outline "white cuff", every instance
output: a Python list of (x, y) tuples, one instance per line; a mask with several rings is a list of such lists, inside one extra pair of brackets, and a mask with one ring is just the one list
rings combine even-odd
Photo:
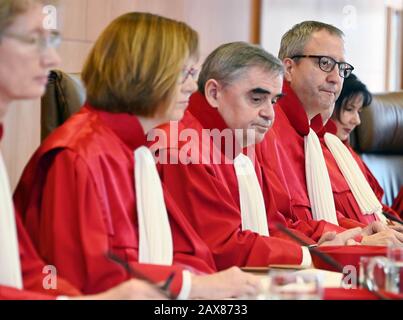
[(56, 300), (69, 300), (71, 299), (67, 296), (61, 295), (62, 296), (58, 296), (57, 295)]
[(192, 283), (191, 274), (188, 270), (184, 270), (182, 273), (182, 286), (180, 292), (177, 297), (177, 300), (186, 300), (188, 299), (190, 294), (191, 288)]
[(301, 266), (304, 267), (308, 268), (312, 266), (312, 258), (310, 252), (308, 248), (303, 246), (302, 249), (302, 259)]

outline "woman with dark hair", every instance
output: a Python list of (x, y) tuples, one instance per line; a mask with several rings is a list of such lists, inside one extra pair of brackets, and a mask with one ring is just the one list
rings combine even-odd
[[(337, 206), (343, 208), (361, 222), (367, 224), (373, 221), (388, 222), (386, 218), (382, 213), (384, 211), (397, 215), (392, 209), (382, 204), (383, 191), (376, 179), (362, 160), (349, 144), (348, 140), (351, 133), (361, 122), (360, 115), (362, 109), (369, 106), (372, 100), (372, 96), (365, 85), (352, 73), (349, 78), (345, 79), (342, 90), (335, 104), (335, 108), (331, 117), (320, 134), (321, 136), (322, 147), (331, 178), (334, 197)], [(324, 114), (324, 118), (328, 118)]]
[(332, 119), (335, 123), (337, 128), (337, 136), (343, 141), (347, 142), (350, 134), (361, 122), (360, 117), (360, 113), (362, 109), (369, 106), (372, 101), (372, 95), (368, 90), (365, 84), (360, 81), (353, 73), (350, 77), (344, 80), (343, 88), (338, 99), (336, 101)]

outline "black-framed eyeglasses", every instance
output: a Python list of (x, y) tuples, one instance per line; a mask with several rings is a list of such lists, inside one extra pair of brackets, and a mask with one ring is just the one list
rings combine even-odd
[(24, 35), (7, 31), (1, 34), (1, 36), (8, 37), (19, 41), (26, 44), (36, 46), (40, 52), (48, 48), (56, 48), (60, 45), (61, 41), (61, 34), (55, 30), (51, 30), (48, 34), (28, 35)]
[(318, 55), (295, 55), (290, 59), (305, 58), (314, 58), (318, 59), (318, 63), (319, 67), (322, 71), (330, 73), (331, 72), (332, 72), (336, 65), (337, 63), (339, 70), (339, 75), (344, 78), (348, 78), (351, 74), (354, 69), (354, 68), (351, 64), (344, 62), (339, 62), (332, 58), (333, 57)]

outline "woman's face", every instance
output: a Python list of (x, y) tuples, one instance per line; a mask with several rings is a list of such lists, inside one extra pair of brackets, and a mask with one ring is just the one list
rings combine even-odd
[(355, 128), (357, 126), (361, 123), (360, 118), (360, 113), (363, 107), (363, 94), (359, 94), (354, 96), (345, 102), (342, 107), (340, 114), (340, 120), (334, 118), (337, 128), (337, 135), (342, 141), (347, 140), (350, 134)]
[(0, 44), (0, 102), (7, 103), (17, 99), (31, 99), (40, 97), (44, 93), (49, 71), (57, 65), (60, 61), (59, 57), (54, 48), (47, 46), (42, 47), (33, 41), (50, 35), (50, 31), (43, 28), (43, 22), (44, 16), (42, 12), (42, 7), (38, 4), (34, 4), (28, 11), (16, 17), (14, 21), (3, 33)]
[(189, 99), (192, 94), (197, 90), (197, 83), (198, 69), (197, 62), (193, 59), (188, 59), (184, 65), (181, 73), (178, 80), (175, 93), (173, 97), (172, 102), (170, 106), (166, 112), (167, 121), (176, 121), (181, 120), (183, 116), (186, 109), (189, 103)]

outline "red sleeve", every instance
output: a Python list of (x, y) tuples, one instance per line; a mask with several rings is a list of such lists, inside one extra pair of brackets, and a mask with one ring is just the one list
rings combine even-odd
[(39, 293), (25, 290), (20, 290), (18, 289), (0, 285), (0, 300), (49, 300), (54, 299), (56, 298), (51, 296)]
[(338, 221), (340, 226), (346, 229), (350, 229), (354, 228), (359, 227), (363, 228), (366, 227), (366, 224), (360, 222), (355, 220), (343, 217), (338, 216)]
[(394, 210), (399, 214), (401, 219), (403, 219), (403, 187), (401, 187), (401, 188), (398, 195), (394, 201), (393, 205), (392, 206), (393, 210)]
[(37, 247), (42, 257), (48, 262), (56, 266), (58, 274), (69, 281), (86, 294), (92, 294), (104, 291), (128, 279), (129, 275), (122, 266), (111, 260), (106, 255), (111, 251), (129, 263), (149, 274), (151, 279), (157, 282), (164, 281), (175, 270), (175, 278), (171, 286), (177, 290), (174, 294), (178, 294), (181, 287), (182, 277), (181, 268), (169, 266), (153, 266), (136, 264), (137, 258), (137, 248), (134, 242), (129, 246), (123, 248), (114, 242), (115, 236), (131, 236), (119, 234), (119, 225), (113, 229), (108, 221), (104, 210), (108, 205), (107, 192), (102, 199), (99, 195), (95, 186), (95, 182), (87, 165), (75, 152), (64, 150), (57, 154), (49, 165), (44, 182), (41, 195), (41, 200), (36, 203), (39, 213), (31, 216), (35, 220), (30, 223), (30, 216), (27, 217), (26, 226), (38, 226), (29, 230), (37, 241)]
[(21, 222), (20, 216), (17, 213), (16, 218), (16, 222), (18, 234), (20, 255), (24, 289), (30, 290), (48, 295), (56, 296), (61, 295), (75, 296), (80, 295), (80, 292), (68, 282), (60, 277), (57, 280), (57, 287), (52, 289), (45, 289), (43, 283), (47, 272), (44, 273), (44, 263), (37, 254)]
[(224, 269), (234, 265), (241, 266), (262, 266), (281, 263), (290, 264), (299, 264), (302, 260), (302, 251), (299, 245), (282, 239), (261, 236), (254, 232), (241, 230), (241, 219), (239, 206), (235, 201), (222, 177), (217, 177), (217, 173), (212, 166), (197, 164), (179, 164), (165, 164), (159, 167), (162, 180), (182, 211), (187, 217), (196, 230), (212, 251), (218, 269)]

